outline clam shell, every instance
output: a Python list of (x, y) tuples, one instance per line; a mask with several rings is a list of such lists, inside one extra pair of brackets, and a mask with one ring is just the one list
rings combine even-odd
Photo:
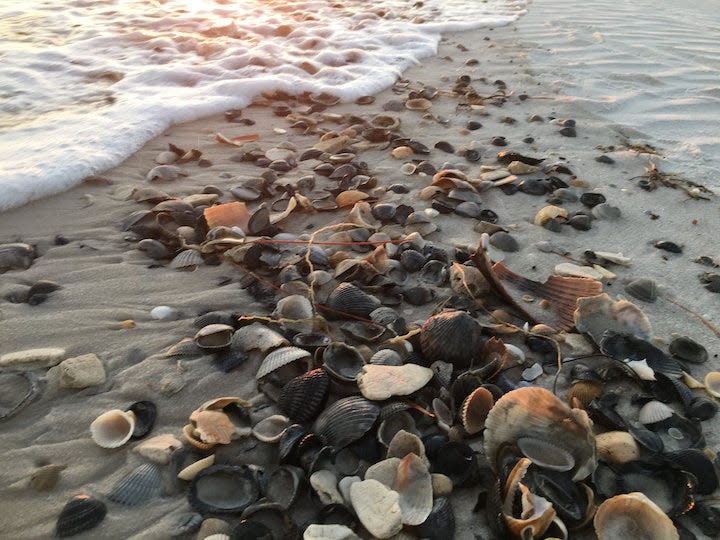
[(708, 357), (708, 353), (705, 347), (691, 339), (689, 337), (681, 336), (672, 340), (669, 345), (669, 352), (674, 356), (691, 363), (703, 363), (707, 361)]
[(330, 315), (337, 317), (345, 317), (352, 318), (354, 317), (369, 318), (371, 312), (379, 307), (379, 301), (366, 293), (354, 285), (347, 283), (341, 283), (330, 295), (327, 300), (325, 305), (329, 310)]
[(626, 292), (635, 298), (651, 303), (656, 301), (658, 294), (658, 289), (657, 284), (652, 279), (642, 278), (630, 282), (625, 287), (625, 292)]
[(673, 409), (661, 402), (656, 400), (652, 400), (645, 404), (640, 410), (638, 414), (638, 419), (643, 425), (653, 424), (670, 418), (674, 413)]
[(270, 443), (275, 443), (279, 441), (286, 430), (291, 423), (287, 417), (280, 415), (273, 415), (262, 420), (255, 425), (252, 430), (253, 435), (260, 441)]
[(366, 399), (357, 395), (340, 399), (325, 409), (315, 421), (313, 431), (330, 445), (339, 448), (346, 446), (363, 436), (373, 426), (380, 412), (379, 407)]
[(68, 467), (64, 464), (50, 464), (41, 467), (35, 470), (32, 475), (29, 483), (31, 487), (37, 491), (44, 491), (51, 490), (56, 485), (60, 478), (60, 473)]
[(633, 437), (630, 433), (621, 431), (612, 431), (596, 435), (596, 447), (599, 458), (610, 463), (620, 464), (639, 459), (640, 452), (638, 445)]
[[(590, 428), (591, 423), (584, 411), (577, 409), (571, 409), (550, 392), (539, 387), (523, 387), (509, 392), (500, 398), (490, 412), (486, 420), (486, 428), (484, 439), (486, 454), (494, 470), (499, 470), (500, 452), (505, 445), (517, 444), (519, 439), (523, 439), (522, 445), (536, 460), (535, 449), (539, 449), (542, 444), (552, 444), (560, 446), (563, 452), (572, 457), (573, 463), (569, 466), (574, 480), (583, 479), (593, 471), (597, 463), (594, 437)], [(560, 459), (547, 463), (552, 467), (568, 467), (570, 458), (560, 456)]]
[(720, 398), (720, 372), (716, 371), (712, 371), (707, 374), (704, 379), (704, 383), (705, 387), (707, 393), (716, 398)]
[(279, 408), (291, 419), (297, 422), (307, 422), (315, 418), (319, 413), (325, 401), (329, 386), (329, 378), (324, 369), (318, 368), (290, 380), (283, 388), (277, 402)]
[(458, 367), (467, 367), (476, 363), (481, 344), (480, 326), (477, 321), (464, 312), (459, 311), (442, 312), (427, 319), (421, 329), (420, 338), (423, 356), (430, 361), (443, 361), (451, 363)]
[(231, 342), (233, 348), (238, 349), (246, 353), (255, 350), (265, 353), (273, 349), (290, 344), (282, 335), (275, 331), (258, 322), (246, 326), (239, 328), (233, 335)]
[(406, 364), (399, 366), (369, 364), (362, 367), (357, 376), (357, 383), (363, 396), (370, 400), (381, 401), (395, 395), (400, 396), (409, 395), (421, 389), (432, 379), (434, 372), (430, 369), (414, 364)]
[(356, 348), (341, 342), (334, 342), (325, 348), (322, 355), (324, 368), (331, 377), (342, 382), (355, 382), (356, 378), (365, 364), (363, 357)]
[(162, 490), (162, 479), (160, 468), (156, 465), (152, 463), (147, 463), (138, 467), (127, 476), (115, 484), (108, 494), (108, 499), (119, 504), (127, 506), (134, 506), (139, 505), (159, 495)]
[(215, 464), (215, 454), (212, 454), (195, 462), (182, 469), (177, 475), (178, 478), (182, 480), (189, 481), (193, 480), (199, 472)]
[(305, 474), (303, 470), (298, 467), (285, 465), (277, 468), (267, 475), (264, 485), (265, 485), (264, 492), (267, 498), (285, 508), (290, 508), (296, 501), (305, 483)]
[(102, 522), (107, 512), (105, 504), (101, 501), (86, 495), (78, 495), (69, 500), (61, 511), (56, 524), (56, 536), (61, 538), (73, 536), (82, 532), (92, 529)]
[(593, 521), (594, 527), (599, 540), (614, 540), (620, 538), (632, 538), (638, 540), (679, 540), (679, 534), (669, 517), (654, 503), (644, 495), (638, 492), (617, 495), (606, 500), (599, 506)]
[(309, 360), (311, 356), (306, 350), (295, 347), (283, 347), (273, 351), (267, 355), (260, 366), (256, 375), (256, 379), (259, 380), (276, 370), (293, 362), (300, 360)]
[(123, 445), (132, 437), (135, 425), (135, 417), (133, 413), (115, 409), (106, 412), (102, 414), (93, 421), (90, 426), (91, 436), (95, 443), (104, 448), (115, 448)]
[(202, 349), (211, 351), (224, 348), (230, 345), (235, 330), (232, 326), (223, 324), (210, 324), (200, 329), (196, 334), (194, 338), (197, 345)]
[(251, 471), (245, 466), (214, 465), (199, 472), (191, 483), (188, 496), (191, 506), (199, 512), (205, 514), (239, 514), (259, 498), (259, 487)]
[(383, 539), (391, 537), (399, 532), (403, 526), (399, 501), (399, 494), (376, 480), (371, 479), (353, 483), (350, 488), (350, 493), (352, 505), (359, 519), (363, 525), (374, 537)]
[(460, 413), (460, 419), (466, 432), (470, 435), (478, 434), (485, 426), (485, 422), (488, 415), (494, 404), (494, 400), (493, 396), (486, 388), (480, 387), (471, 392), (463, 402)]
[(128, 412), (134, 413), (135, 423), (131, 439), (139, 439), (144, 437), (149, 434), (153, 427), (157, 416), (157, 406), (151, 401), (139, 401), (134, 403), (128, 408)]
[(173, 258), (169, 264), (169, 267), (178, 270), (194, 270), (200, 265), (204, 264), (204, 260), (198, 251), (192, 249), (188, 249), (181, 252)]
[(596, 343), (600, 342), (605, 331), (609, 330), (619, 333), (631, 334), (642, 339), (650, 339), (652, 335), (652, 330), (649, 319), (635, 304), (624, 300), (614, 301), (605, 293), (584, 298), (579, 298), (577, 302), (578, 307), (574, 315), (575, 324), (578, 331), (590, 334)]

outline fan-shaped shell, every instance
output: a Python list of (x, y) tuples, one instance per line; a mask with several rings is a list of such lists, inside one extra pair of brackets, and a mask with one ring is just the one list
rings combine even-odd
[(420, 338), (423, 356), (431, 362), (440, 360), (452, 363), (457, 367), (467, 367), (476, 363), (481, 344), (480, 326), (477, 321), (464, 312), (459, 311), (442, 312), (427, 319), (421, 330)]
[(311, 356), (309, 352), (303, 349), (296, 347), (283, 347), (273, 351), (267, 355), (260, 366), (256, 375), (256, 379), (259, 380), (276, 370), (293, 362), (301, 360), (309, 359)]
[(328, 444), (337, 448), (343, 447), (362, 437), (373, 426), (380, 412), (380, 408), (367, 399), (357, 396), (350, 396), (337, 401), (325, 409), (315, 421), (313, 432), (325, 440)]
[(371, 312), (380, 306), (379, 300), (369, 295), (354, 285), (347, 283), (341, 283), (330, 295), (325, 304), (330, 311), (330, 315), (337, 317), (342, 317), (347, 316), (354, 317), (369, 318)]
[(323, 368), (317, 368), (293, 379), (284, 386), (278, 399), (278, 408), (296, 422), (307, 422), (315, 418), (319, 412), (325, 400), (329, 386), (329, 377)]
[(541, 443), (555, 444), (572, 457), (574, 463), (570, 466), (575, 480), (580, 480), (591, 474), (597, 464), (594, 437), (590, 428), (591, 423), (584, 411), (577, 409), (571, 409), (546, 389), (535, 387), (522, 387), (507, 393), (497, 401), (487, 418), (484, 438), (485, 450), (491, 465), (496, 471), (500, 465), (498, 460), (501, 449), (506, 445), (515, 445), (521, 437), (527, 451)]
[(251, 471), (245, 466), (214, 465), (199, 472), (192, 482), (188, 496), (191, 506), (201, 513), (218, 514), (239, 514), (259, 498), (259, 487)]
[(579, 331), (590, 334), (596, 344), (600, 342), (605, 331), (609, 330), (619, 333), (625, 333), (634, 335), (643, 339), (649, 339), (652, 335), (652, 329), (649, 320), (639, 307), (632, 303), (624, 300), (614, 301), (605, 293), (596, 296), (579, 298), (577, 302), (578, 307), (574, 315), (575, 326)]
[(402, 358), (398, 352), (392, 349), (381, 349), (374, 353), (370, 360), (370, 364), (385, 365), (398, 366), (403, 364)]
[(90, 426), (91, 436), (94, 442), (100, 446), (106, 448), (115, 448), (123, 445), (132, 437), (135, 425), (135, 417), (132, 412), (122, 411), (118, 409), (113, 409), (102, 414), (93, 421)]
[(162, 490), (162, 478), (160, 470), (158, 466), (152, 463), (147, 463), (138, 467), (127, 476), (119, 481), (115, 485), (108, 494), (108, 499), (119, 504), (127, 506), (135, 506), (143, 503), (160, 494)]
[(632, 538), (636, 540), (679, 540), (679, 534), (669, 517), (654, 503), (644, 495), (638, 492), (617, 495), (606, 500), (598, 508), (593, 523), (599, 540), (615, 540), (621, 538)]
[(652, 400), (643, 405), (638, 414), (638, 419), (641, 423), (646, 425), (655, 423), (670, 418), (674, 413), (673, 409), (661, 402), (656, 400)]
[(258, 322), (239, 328), (233, 335), (231, 343), (232, 347), (247, 353), (253, 350), (258, 350), (263, 353), (289, 344), (288, 340), (277, 332)]
[(171, 260), (169, 264), (170, 268), (178, 270), (194, 270), (199, 266), (203, 264), (204, 260), (199, 252), (191, 249), (183, 250)]
[(214, 350), (221, 349), (230, 345), (233, 334), (235, 330), (232, 326), (223, 324), (210, 324), (200, 329), (196, 334), (194, 338), (197, 346), (205, 350)]
[(107, 512), (105, 504), (101, 501), (86, 495), (78, 495), (69, 500), (61, 511), (56, 524), (56, 536), (63, 538), (72, 536), (91, 529), (95, 527), (102, 522)]
[(469, 435), (473, 435), (480, 432), (485, 426), (485, 422), (488, 415), (494, 404), (494, 399), (492, 393), (485, 388), (481, 387), (476, 389), (466, 397), (462, 405), (460, 413), (460, 418), (464, 428)]

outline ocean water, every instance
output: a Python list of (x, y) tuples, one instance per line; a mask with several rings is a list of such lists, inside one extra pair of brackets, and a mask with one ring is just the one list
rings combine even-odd
[(406, 68), (435, 53), (442, 32), (508, 24), (525, 12), (524, 0), (467, 1), (463, 0), (370, 0), (0, 0), (0, 156), (0, 211), (69, 189), (86, 177), (114, 167), (170, 125), (247, 105), (257, 93), (278, 89), (290, 92), (331, 92), (346, 101), (377, 92), (391, 85)]

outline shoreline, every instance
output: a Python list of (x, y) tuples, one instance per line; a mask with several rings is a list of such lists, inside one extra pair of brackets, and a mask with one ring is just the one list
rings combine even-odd
[[(40, 279), (54, 280), (63, 287), (38, 306), (0, 302), (0, 330), (7, 338), (0, 353), (46, 346), (66, 348), (67, 357), (94, 352), (104, 361), (107, 383), (81, 391), (50, 389), (20, 413), (5, 422), (7, 457), (17, 466), (0, 473), (1, 497), (9, 501), (3, 521), (8, 521), (8, 532), (23, 538), (47, 538), (65, 501), (83, 489), (101, 495), (142, 461), (128, 446), (109, 452), (90, 441), (87, 426), (101, 412), (143, 399), (155, 399), (160, 413), (153, 435), (171, 433), (178, 437), (188, 415), (201, 403), (220, 395), (239, 395), (247, 400), (255, 395), (254, 366), (250, 363), (226, 376), (204, 358), (174, 363), (158, 354), (194, 331), (191, 320), (206, 310), (229, 310), (265, 314), (269, 311), (239, 288), (238, 275), (230, 265), (203, 266), (190, 273), (154, 267), (117, 226), (131, 212), (148, 207), (125, 199), (133, 186), (147, 185), (144, 178), (168, 143), (201, 150), (212, 166), (185, 165), (189, 176), (159, 187), (174, 196), (188, 196), (211, 184), (224, 189), (223, 203), (233, 200), (228, 190), (238, 184), (237, 176), (258, 175), (263, 169), (230, 160), (238, 150), (214, 142), (217, 131), (229, 137), (256, 132), (263, 150), (289, 139), (301, 151), (316, 142), (317, 136), (302, 136), (264, 107), (248, 107), (242, 116), (257, 121), (253, 127), (229, 123), (220, 115), (172, 127), (119, 166), (103, 175), (113, 182), (110, 186), (80, 186), (60, 195), (0, 214), (0, 243), (20, 240), (37, 244), (41, 255), (28, 270), (2, 274), (2, 294)], [(620, 136), (599, 118), (571, 106), (578, 137), (563, 137), (549, 118), (568, 117), (564, 100), (538, 85), (521, 41), (523, 20), (511, 26), (444, 35), (438, 54), (402, 74), (410, 82), (447, 89), (459, 75), (469, 74), (482, 96), (496, 92), (502, 79), (512, 95), (502, 107), (486, 105), (487, 116), (473, 116), (456, 110), (457, 101), (441, 95), (433, 102), (432, 115), (449, 119), (449, 126), (411, 111), (398, 112), (402, 133), (430, 147), (444, 139), (457, 148), (474, 140), (482, 156), (479, 164), (433, 149), (428, 157), (437, 168), (445, 161), (457, 163), (477, 177), (481, 165), (496, 165), (495, 154), (505, 148), (567, 165), (585, 186), (577, 191), (601, 193), (622, 212), (618, 220), (595, 220), (588, 232), (564, 226), (558, 234), (531, 223), (547, 197), (517, 193), (509, 197), (496, 188), (482, 193), (482, 208), (492, 209), (519, 244), (519, 252), (492, 252), (517, 273), (542, 282), (564, 258), (535, 249), (537, 241), (556, 241), (578, 259), (585, 250), (620, 252), (632, 259), (632, 267), (612, 267), (617, 276), (603, 287), (614, 299), (621, 295), (637, 302), (652, 322), (654, 334), (667, 343), (674, 332), (695, 339), (709, 350), (710, 360), (692, 373), (699, 379), (719, 366), (720, 340), (696, 319), (665, 299), (671, 296), (720, 327), (717, 296), (703, 289), (697, 275), (712, 269), (693, 263), (697, 256), (720, 257), (708, 231), (720, 230), (717, 202), (687, 198), (679, 191), (660, 186), (653, 192), (643, 191), (628, 179), (642, 175), (651, 157), (628, 150), (609, 152), (596, 149), (620, 144)], [(188, 510), (186, 496), (178, 493), (134, 510), (113, 505), (101, 527), (77, 538), (103, 533), (109, 537), (162, 538), (169, 516)], [(403, 161), (390, 157), (389, 150), (369, 150), (359, 155), (382, 186), (403, 183), (411, 190), (408, 195), (386, 192), (382, 201), (424, 208), (430, 203), (418, 199), (419, 191), (430, 183), (432, 177), (406, 176), (399, 171)], [(454, 215), (439, 215), (440, 230), (427, 239), (448, 247), (477, 245), (480, 234), (472, 230), (475, 220)], [(486, 533), (484, 518), (472, 514), (477, 488), (453, 493), (458, 539)], [(69, 462), (56, 489), (40, 495), (24, 486), (39, 460)], [(652, 278), (661, 288), (661, 298), (653, 304), (634, 300), (623, 290), (626, 282), (643, 277)], [(283, 229), (299, 233), (345, 215), (340, 211), (328, 214), (297, 214), (281, 224)], [(403, 98), (389, 89), (378, 94), (373, 105), (339, 104), (330, 111), (368, 116), (381, 113), (383, 103)], [(702, 423), (709, 448), (718, 448), (720, 421), (716, 418)], [(179, 311), (177, 320), (155, 321), (148, 312), (157, 305), (168, 305)], [(658, 251), (652, 244), (663, 239), (685, 245), (680, 255)], [(426, 318), (433, 303), (405, 312), (409, 322)], [(463, 135), (459, 132), (469, 120), (480, 121), (482, 128)], [(307, 173), (307, 161), (286, 176), (296, 179)], [(490, 140), (504, 135), (509, 146), (495, 147)], [(601, 153), (613, 158), (613, 165), (594, 161)], [(136, 327), (123, 330), (121, 323), (131, 318)], [(579, 202), (566, 202), (567, 209), (580, 210)], [(58, 233), (70, 242), (54, 246)], [(527, 122), (531, 115), (541, 115), (543, 122)], [(552, 375), (543, 376), (543, 387), (552, 382)]]

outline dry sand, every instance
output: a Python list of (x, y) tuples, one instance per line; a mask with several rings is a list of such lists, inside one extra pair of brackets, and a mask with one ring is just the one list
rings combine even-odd
[[(40, 398), (3, 424), (2, 450), (4, 466), (0, 472), (0, 538), (50, 538), (60, 510), (70, 497), (82, 491), (101, 496), (143, 460), (132, 451), (134, 442), (112, 451), (98, 447), (90, 440), (88, 425), (104, 410), (125, 407), (139, 399), (154, 400), (160, 413), (152, 435), (170, 433), (179, 437), (189, 414), (202, 402), (217, 396), (236, 395), (249, 399), (256, 394), (254, 381), (257, 359), (226, 375), (204, 358), (178, 361), (161, 356), (165, 348), (194, 333), (192, 318), (208, 310), (232, 310), (249, 314), (268, 314), (267, 308), (254, 302), (239, 286), (240, 271), (227, 265), (203, 266), (191, 274), (154, 266), (117, 227), (122, 218), (143, 206), (125, 199), (132, 187), (142, 185), (155, 156), (169, 144), (200, 149), (212, 167), (184, 166), (190, 176), (160, 187), (175, 197), (193, 194), (209, 183), (228, 190), (238, 184), (230, 178), (259, 172), (254, 166), (230, 161), (236, 149), (213, 142), (216, 131), (231, 136), (258, 131), (263, 149), (288, 139), (303, 150), (316, 140), (293, 132), (284, 119), (272, 116), (266, 108), (248, 108), (243, 115), (258, 122), (253, 128), (229, 123), (218, 116), (171, 128), (117, 168), (106, 173), (113, 185), (101, 187), (81, 186), (69, 192), (0, 215), (0, 242), (23, 241), (37, 244), (40, 256), (28, 270), (7, 272), (0, 277), (2, 293), (43, 278), (56, 281), (63, 287), (38, 306), (0, 301), (0, 354), (35, 347), (63, 347), (69, 356), (95, 352), (107, 370), (107, 383), (83, 390), (63, 390), (48, 384)], [(484, 156), (478, 165), (433, 149), (429, 158), (438, 168), (444, 161), (457, 162), (477, 174), (480, 164), (493, 164), (498, 148), (489, 144), (492, 136), (506, 136), (511, 150), (566, 163), (580, 179), (623, 212), (619, 220), (596, 220), (589, 232), (565, 227), (557, 234), (531, 224), (533, 217), (546, 199), (518, 193), (510, 197), (495, 189), (483, 193), (483, 207), (493, 209), (520, 244), (520, 252), (503, 254), (505, 264), (520, 274), (542, 281), (563, 258), (533, 248), (537, 241), (550, 240), (563, 246), (577, 258), (586, 250), (621, 252), (632, 259), (632, 267), (612, 267), (618, 278), (605, 283), (605, 291), (617, 298), (628, 281), (642, 277), (655, 279), (662, 288), (661, 298), (654, 305), (637, 301), (651, 320), (656, 337), (667, 343), (675, 333), (693, 338), (707, 347), (711, 360), (692, 371), (698, 379), (719, 366), (720, 339), (693, 317), (666, 300), (672, 297), (720, 327), (718, 296), (704, 290), (697, 276), (708, 269), (692, 261), (703, 254), (720, 260), (716, 232), (720, 227), (717, 199), (693, 200), (680, 191), (662, 187), (648, 194), (628, 179), (643, 174), (652, 156), (629, 150), (602, 152), (596, 147), (621, 146), (624, 133), (538, 84), (528, 60), (528, 48), (521, 44), (534, 38), (522, 29), (533, 27), (532, 12), (514, 27), (447, 35), (437, 56), (402, 74), (410, 82), (448, 88), (459, 74), (471, 75), (480, 94), (493, 94), (496, 80), (504, 81), (513, 97), (502, 107), (487, 105), (487, 116), (475, 117), (455, 110), (457, 100), (440, 96), (433, 105), (432, 114), (449, 119), (447, 126), (410, 111), (400, 112), (403, 133), (430, 146), (443, 139), (458, 147), (474, 143)], [(168, 495), (137, 508), (125, 508), (110, 502), (104, 523), (77, 538), (166, 538), (172, 518), (190, 509), (184, 493), (168, 485)], [(376, 149), (361, 155), (384, 187), (400, 182), (411, 188), (410, 195), (387, 194), (382, 200), (425, 208), (417, 193), (430, 182), (430, 177), (406, 176), (399, 172), (401, 162)], [(460, 490), (452, 497), (458, 525), (456, 538), (486, 537), (485, 515), (471, 513), (478, 489)], [(479, 237), (470, 218), (440, 216), (441, 230), (428, 239), (447, 246), (476, 246)], [(67, 463), (57, 487), (39, 494), (26, 486), (38, 463)], [(292, 216), (282, 226), (293, 233), (343, 218), (338, 214)], [(397, 97), (388, 89), (370, 106), (340, 105), (332, 110), (370, 116), (379, 112), (382, 104)], [(157, 305), (169, 305), (180, 313), (176, 321), (157, 321), (150, 318), (150, 310)], [(560, 126), (547, 122), (550, 117), (575, 119), (578, 137), (559, 136)], [(718, 420), (702, 422), (709, 448), (718, 447)], [(670, 240), (684, 246), (682, 255), (669, 254), (653, 247), (656, 240)], [(483, 128), (462, 136), (459, 131), (471, 118), (483, 123)], [(433, 305), (406, 313), (411, 321), (427, 317)], [(603, 152), (616, 161), (611, 166), (594, 161)], [(296, 177), (306, 172), (306, 161), (289, 175)], [(135, 328), (122, 329), (121, 320), (135, 320)], [(544, 123), (528, 123), (532, 114), (543, 116)], [(65, 245), (54, 245), (58, 234), (70, 241)], [(627, 394), (638, 391), (629, 383), (623, 389)], [(517, 120), (512, 124), (500, 122), (504, 116)], [(567, 203), (570, 210), (580, 209), (580, 203)], [(478, 65), (465, 65), (468, 59), (478, 59)], [(285, 134), (273, 133), (273, 128), (287, 129)], [(532, 145), (521, 141), (533, 136)]]

